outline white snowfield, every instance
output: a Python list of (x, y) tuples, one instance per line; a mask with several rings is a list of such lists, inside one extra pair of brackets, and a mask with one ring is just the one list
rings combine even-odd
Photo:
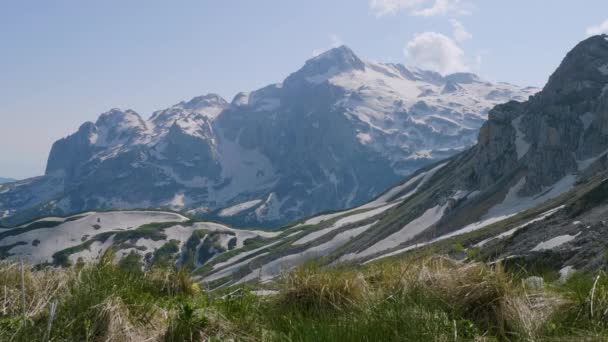
[(39, 264), (53, 261), (53, 254), (62, 250), (80, 245), (95, 238), (98, 234), (109, 233), (109, 237), (104, 241), (93, 241), (88, 248), (70, 255), (70, 259), (73, 263), (80, 258), (84, 261), (94, 261), (108, 249), (113, 244), (116, 233), (134, 229), (146, 224), (172, 222), (176, 224), (163, 229), (166, 239), (156, 241), (146, 238), (140, 238), (134, 242), (136, 248), (128, 248), (117, 251), (117, 258), (127, 255), (132, 251), (142, 255), (157, 250), (169, 241), (174, 240), (178, 241), (180, 250), (192, 235), (194, 231), (201, 230), (220, 233), (219, 242), (222, 247), (227, 250), (229, 241), (236, 238), (236, 248), (242, 248), (246, 240), (258, 237), (268, 238), (275, 237), (279, 233), (253, 230), (244, 230), (234, 229), (224, 225), (210, 222), (197, 222), (189, 226), (181, 224), (189, 219), (177, 213), (154, 211), (118, 211), (116, 212), (89, 212), (66, 218), (45, 218), (32, 223), (49, 222), (62, 222), (57, 226), (45, 228), (38, 228), (20, 233), (19, 229), (24, 229), (27, 225), (7, 230), (14, 234), (0, 240), (0, 247), (8, 248), (9, 260), (25, 260), (34, 264)]
[(563, 235), (557, 236), (546, 241), (540, 243), (531, 250), (533, 251), (537, 251), (550, 250), (558, 247), (575, 239), (580, 233), (580, 232), (574, 235)]
[[(181, 250), (196, 229), (220, 233), (219, 244), (227, 249), (229, 241), (236, 237), (236, 249), (242, 249), (246, 240), (258, 237), (269, 239), (266, 244), (250, 250), (243, 250), (226, 260), (213, 264), (211, 272), (202, 281), (213, 281), (232, 275), (246, 265), (251, 265), (249, 273), (235, 283), (240, 283), (255, 279), (267, 281), (286, 271), (311, 259), (326, 256), (366, 232), (371, 231), (378, 222), (375, 218), (400, 204), (421, 189), (445, 164), (442, 164), (421, 173), (398, 185), (364, 205), (345, 211), (310, 218), (303, 224), (293, 227), (294, 231), (279, 239), (279, 232), (234, 229), (221, 224), (208, 222), (197, 222), (188, 227), (180, 223), (189, 219), (181, 215), (167, 212), (143, 211), (108, 212), (88, 212), (71, 220), (57, 217), (41, 220), (59, 222), (58, 226), (51, 228), (41, 228), (0, 239), (0, 247), (12, 246), (9, 250), (13, 259), (25, 258), (35, 263), (51, 262), (53, 253), (66, 248), (79, 245), (99, 233), (109, 233), (136, 228), (146, 223), (161, 222), (177, 222), (164, 230), (167, 237), (163, 242), (142, 238), (135, 242), (135, 247), (146, 247), (143, 252), (136, 248), (129, 248), (119, 251), (121, 257), (133, 251), (142, 254), (151, 252), (163, 246), (168, 240), (177, 240)], [(576, 175), (568, 175), (536, 196), (522, 197), (517, 194), (525, 184), (525, 177), (514, 182), (502, 201), (491, 208), (479, 220), (452, 232), (421, 243), (406, 245), (411, 239), (440, 222), (452, 201), (445, 201), (425, 210), (420, 216), (405, 224), (402, 228), (360, 252), (339, 256), (338, 261), (363, 260), (367, 263), (480, 229), (504, 220), (563, 194), (572, 189), (576, 180)], [(270, 248), (283, 242), (295, 234), (304, 234), (290, 245), (301, 248), (298, 252), (284, 255), (264, 264), (254, 262), (270, 255)], [(94, 260), (113, 243), (113, 234), (105, 242), (93, 242), (89, 248), (71, 256), (72, 260)], [(523, 224), (479, 243), (479, 247), (491, 240), (505, 238), (535, 222), (545, 219), (564, 207), (560, 206), (544, 212)], [(534, 251), (556, 248), (574, 239), (578, 236), (562, 235), (541, 243), (534, 247)], [(476, 196), (477, 192), (466, 190), (455, 191), (448, 199), (456, 201)], [(303, 232), (307, 225), (322, 223), (327, 220), (336, 220), (330, 226), (313, 231)], [(235, 212), (262, 203), (257, 200), (240, 203), (228, 212)], [(349, 224), (353, 227), (344, 231)]]
[[(303, 223), (294, 227), (294, 232), (285, 236), (288, 238), (301, 232), (297, 227), (318, 224), (324, 221), (338, 218), (331, 226), (309, 233), (292, 243), (295, 246), (300, 246), (321, 238), (347, 225), (352, 224), (372, 218), (396, 206), (415, 193), (439, 170), (447, 164), (444, 163), (413, 177), (404, 183), (392, 188), (374, 200), (364, 205), (348, 210), (335, 213), (317, 216), (309, 219)], [(308, 260), (329, 254), (364, 232), (373, 228), (377, 221), (369, 224), (360, 225), (334, 235), (329, 241), (311, 247), (299, 253), (283, 257), (273, 261), (259, 269), (254, 270), (247, 276), (239, 281), (242, 282), (259, 277), (263, 280), (267, 280)], [(227, 260), (214, 265), (213, 270), (219, 270), (210, 274), (201, 280), (210, 282), (230, 275), (250, 262), (249, 256), (282, 242), (282, 239), (256, 249), (238, 254)], [(414, 189), (405, 194), (401, 194), (406, 189), (415, 185)], [(268, 255), (263, 253), (257, 257)]]
[[(403, 183), (391, 188), (373, 200), (363, 205), (344, 211), (340, 211), (335, 213), (316, 216), (309, 219), (297, 226), (308, 225), (315, 225), (325, 221), (333, 219), (337, 217), (345, 216), (351, 213), (365, 209), (374, 209), (387, 204), (398, 201), (401, 202), (415, 194), (434, 174), (448, 163), (443, 163), (427, 171), (422, 172)], [(419, 182), (414, 189), (407, 193), (395, 198), (406, 189)]]
[[(273, 232), (258, 230), (253, 230), (235, 229), (221, 224), (209, 222), (196, 222), (193, 226), (194, 229), (204, 229), (209, 231), (213, 231), (228, 232), (235, 234), (239, 240), (245, 241), (245, 240), (257, 237), (272, 238), (278, 236), (281, 232)], [(243, 245), (237, 245), (238, 247)]]
[(237, 204), (228, 208), (226, 208), (220, 211), (219, 216), (224, 217), (233, 216), (241, 212), (249, 209), (256, 206), (257, 205), (263, 201), (258, 199), (257, 199), (255, 200), (249, 201)]
[(352, 215), (346, 216), (338, 220), (332, 225), (328, 227), (311, 233), (301, 238), (293, 243), (293, 245), (302, 245), (317, 239), (333, 231), (349, 224), (364, 220), (378, 215), (400, 203), (396, 202), (397, 203), (388, 204), (375, 209), (370, 210), (359, 213)]
[[(274, 237), (279, 233), (250, 230), (244, 230), (234, 229), (221, 224), (209, 222), (197, 222), (190, 226), (177, 225), (164, 229), (163, 231), (167, 238), (162, 240), (156, 241), (150, 239), (142, 238), (136, 241), (136, 246), (147, 248), (143, 251), (133, 250), (142, 256), (149, 252), (153, 252), (160, 248), (169, 241), (173, 240), (177, 241), (179, 249), (182, 250), (188, 240), (196, 230), (203, 230), (209, 232), (215, 232), (220, 233), (219, 238), (219, 245), (225, 250), (229, 250), (229, 242), (236, 237), (236, 244), (234, 248), (243, 248), (245, 240), (260, 237), (269, 238)], [(207, 237), (206, 235), (193, 252), (197, 254)], [(119, 251), (118, 257), (124, 256), (128, 254), (130, 250)], [(216, 256), (213, 256), (208, 262)]]
[[(419, 173), (419, 174), (413, 177), (404, 183), (396, 186), (390, 189), (376, 199), (360, 207), (361, 208), (365, 208), (372, 207), (390, 202), (396, 200), (403, 201), (418, 192), (422, 186), (426, 184), (438, 171), (444, 167), (448, 163), (442, 163), (427, 171)], [(394, 197), (401, 193), (406, 189), (412, 186), (419, 181), (418, 185), (411, 191), (396, 198)]]
[(534, 223), (539, 222), (551, 216), (565, 207), (565, 205), (561, 205), (557, 207), (549, 210), (541, 214), (537, 217), (521, 225), (511, 229), (498, 235), (484, 240), (475, 245), (478, 247), (482, 247), (489, 242), (493, 240), (507, 238), (511, 236), (516, 232), (521, 229), (525, 228), (530, 225)]
[(387, 250), (392, 249), (410, 240), (436, 223), (442, 218), (447, 207), (447, 203), (441, 206), (436, 206), (427, 210), (419, 217), (405, 225), (402, 229), (390, 235), (386, 238), (376, 243), (367, 249), (357, 254), (349, 254), (342, 257), (342, 260), (350, 260), (363, 258)]
[(247, 257), (256, 253), (260, 251), (271, 247), (283, 241), (279, 240), (263, 246), (249, 251), (240, 253), (230, 258), (225, 261), (217, 263), (213, 265), (213, 269), (216, 270), (235, 263), (239, 262), (243, 260)]
[[(235, 284), (239, 284), (250, 280), (257, 279), (263, 282), (270, 280), (283, 273), (309, 260), (325, 256), (331, 253), (346, 243), (351, 239), (359, 235), (372, 227), (376, 222), (354, 228), (338, 234), (329, 241), (319, 245), (311, 247), (299, 253), (285, 256), (274, 260), (266, 264), (259, 268), (253, 270), (246, 276), (238, 280)], [(209, 281), (209, 278), (204, 280)]]
[[(126, 211), (122, 212), (91, 212), (73, 216), (77, 220), (65, 221), (57, 226), (48, 228), (41, 228), (6, 237), (0, 241), (0, 247), (16, 245), (8, 251), (11, 255), (8, 259), (19, 260), (26, 260), (34, 264), (52, 262), (52, 255), (60, 250), (79, 245), (95, 235), (113, 231), (117, 232), (136, 228), (145, 224), (160, 222), (181, 222), (189, 220), (181, 215), (168, 212), (144, 211)], [(17, 231), (23, 228), (16, 228), (11, 231)]]
[[(571, 190), (574, 186), (576, 179), (576, 175), (567, 175), (552, 186), (546, 188), (540, 195), (528, 197), (520, 197), (517, 193), (525, 183), (525, 178), (520, 179), (508, 192), (503, 201), (493, 207), (483, 216), (481, 220), (470, 224), (453, 232), (440, 236), (432, 240), (405, 247), (379, 256), (365, 262), (367, 263), (372, 262), (380, 259), (396, 255), (440, 241), (478, 230), (501, 221), (505, 220), (533, 207), (540, 204), (555, 198)], [(563, 207), (557, 207), (539, 216), (536, 220), (541, 220), (557, 211)], [(512, 231), (506, 232), (504, 234), (513, 234), (516, 229)], [(527, 224), (533, 223), (529, 221)]]
[[(464, 74), (452, 75), (452, 79), (445, 84), (437, 84), (429, 79), (429, 73), (420, 69), (385, 63), (366, 61), (364, 70), (354, 70), (346, 72), (331, 71), (308, 79), (313, 83), (320, 83), (326, 81), (357, 96), (347, 96), (339, 103), (346, 109), (349, 116), (362, 127), (358, 137), (361, 143), (367, 145), (388, 156), (394, 161), (423, 158), (435, 158), (442, 155), (445, 150), (463, 150), (475, 142), (478, 127), (487, 119), (487, 112), (496, 105), (511, 100), (524, 101), (539, 90), (535, 88), (522, 88), (506, 83), (493, 84), (482, 80), (472, 74)], [(459, 137), (448, 142), (436, 138), (427, 131), (451, 137)], [(420, 137), (420, 141), (413, 144), (409, 136)], [(408, 116), (398, 115), (402, 112), (407, 112)], [(403, 170), (404, 174), (413, 170)]]
[[(317, 224), (327, 220), (338, 219), (329, 226), (306, 234), (292, 243), (293, 247), (313, 243), (310, 247), (297, 253), (280, 257), (250, 271), (248, 275), (236, 282), (240, 283), (255, 279), (267, 281), (290, 269), (311, 259), (327, 255), (345, 244), (351, 239), (373, 228), (377, 222), (357, 226), (337, 234), (327, 241), (314, 245), (315, 241), (347, 225), (359, 222), (377, 216), (401, 203), (416, 192), (439, 170), (446, 164), (442, 164), (413, 177), (404, 183), (396, 186), (374, 200), (364, 205), (345, 211), (313, 217), (294, 227), (294, 232), (288, 234), (287, 238), (303, 233), (298, 227)], [(418, 217), (406, 224), (399, 230), (360, 252), (341, 255), (336, 262), (359, 260), (364, 260), (374, 255), (378, 255), (364, 263), (399, 254), (456, 236), (478, 230), (511, 217), (571, 190), (575, 180), (575, 175), (570, 175), (543, 190), (542, 195), (521, 198), (517, 193), (525, 183), (525, 177), (517, 181), (507, 193), (502, 201), (493, 207), (478, 221), (465, 226), (455, 231), (435, 238), (429, 241), (407, 246), (407, 242), (439, 222), (449, 206), (448, 202), (429, 208)], [(213, 281), (230, 275), (256, 258), (250, 256), (284, 240), (278, 240), (268, 246), (264, 246), (248, 252), (241, 253), (214, 267), (216, 271), (207, 276), (203, 281)], [(559, 206), (541, 214), (525, 223), (508, 231), (487, 239), (477, 245), (482, 246), (490, 240), (508, 237), (518, 230), (549, 217), (564, 207)], [(449, 198), (456, 200), (475, 197), (478, 193), (465, 190), (458, 190)], [(411, 186), (415, 188), (404, 195), (404, 191)], [(406, 245), (396, 250), (395, 248)]]

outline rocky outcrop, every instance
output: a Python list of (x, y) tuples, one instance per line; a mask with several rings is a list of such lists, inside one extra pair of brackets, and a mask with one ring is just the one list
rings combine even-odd
[(596, 36), (581, 42), (567, 55), (559, 67), (550, 78), (544, 89), (523, 104), (513, 102), (497, 107), (490, 112), (488, 122), (481, 128), (477, 148), (477, 165), (475, 170), (482, 189), (486, 188), (517, 169), (524, 169), (526, 173), (526, 182), (521, 191), (522, 195), (534, 194), (553, 184), (567, 175), (578, 171), (580, 165), (604, 152), (608, 151), (608, 132), (603, 128), (607, 126), (606, 115), (608, 95), (605, 90), (608, 83), (608, 43), (604, 36)]

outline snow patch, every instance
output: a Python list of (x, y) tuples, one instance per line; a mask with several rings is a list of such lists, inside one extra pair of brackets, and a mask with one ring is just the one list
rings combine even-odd
[(468, 225), (460, 229), (432, 240), (403, 248), (377, 257), (367, 261), (365, 263), (372, 262), (384, 258), (396, 255), (456, 236), (464, 234), (481, 229), (492, 224), (502, 221), (511, 217), (536, 205), (543, 203), (568, 191), (572, 188), (576, 179), (576, 175), (567, 175), (551, 187), (543, 192), (540, 195), (528, 197), (519, 197), (517, 193), (525, 183), (525, 178), (523, 178), (515, 185), (510, 189), (504, 201), (490, 209), (486, 215), (479, 221)]
[(318, 246), (314, 246), (300, 253), (296, 254), (288, 255), (272, 261), (253, 271), (243, 278), (239, 280), (236, 284), (243, 283), (254, 279), (258, 279), (263, 282), (271, 279), (311, 259), (322, 257), (331, 253), (346, 243), (351, 237), (356, 236), (373, 226), (376, 222), (364, 226), (355, 228), (337, 235), (331, 240)]
[(546, 188), (538, 195), (527, 197), (520, 197), (518, 194), (525, 184), (526, 179), (523, 176), (514, 186), (510, 188), (502, 203), (498, 204), (490, 209), (484, 218), (489, 218), (501, 216), (506, 216), (515, 214), (557, 197), (562, 194), (572, 189), (576, 180), (576, 175), (567, 175), (553, 185)]
[(370, 134), (369, 133), (365, 133), (359, 132), (357, 135), (357, 137), (360, 143), (366, 145), (364, 144), (368, 144), (372, 139)]
[(256, 217), (260, 220), (272, 221), (280, 219), (280, 210), (283, 202), (279, 200), (277, 195), (273, 192), (267, 197), (266, 201), (255, 210)]
[(528, 151), (530, 147), (530, 145), (525, 139), (525, 135), (521, 130), (520, 128), (521, 120), (523, 116), (518, 117), (512, 121), (512, 125), (516, 131), (516, 140), (515, 142), (518, 159), (521, 159)]
[[(81, 244), (91, 237), (101, 233), (122, 231), (136, 228), (145, 224), (159, 222), (183, 222), (189, 220), (181, 215), (172, 213), (151, 211), (129, 211), (127, 212), (94, 212), (83, 214), (81, 218), (63, 223), (57, 226), (49, 228), (41, 228), (4, 238), (0, 242), (0, 246), (6, 246), (23, 241), (27, 244), (15, 246), (10, 251), (11, 255), (8, 259), (25, 259), (34, 264), (53, 262), (52, 255), (58, 251)], [(38, 246), (32, 246), (35, 240), (39, 241)], [(90, 252), (95, 253), (96, 249)]]
[(293, 243), (293, 245), (301, 245), (317, 239), (333, 231), (346, 225), (367, 219), (376, 216), (393, 207), (399, 203), (393, 203), (374, 209), (370, 210), (360, 213), (349, 216), (344, 217), (338, 220), (332, 225), (326, 228), (321, 229), (311, 233), (301, 238)]
[[(356, 211), (367, 209), (374, 209), (394, 201), (401, 201), (401, 202), (415, 194), (434, 174), (448, 163), (443, 163), (430, 170), (421, 173), (411, 178), (404, 183), (396, 186), (390, 189), (375, 199), (361, 206), (350, 209), (346, 211), (342, 211), (330, 214), (327, 214), (314, 217), (297, 226), (308, 225), (315, 225), (325, 221), (333, 219), (340, 216), (344, 216)], [(419, 184), (411, 191), (395, 199), (396, 196), (406, 189), (414, 185), (417, 181)]]
[(577, 165), (578, 171), (582, 171), (589, 167), (591, 165), (600, 158), (607, 154), (608, 150), (607, 150), (598, 154), (597, 156), (593, 157), (583, 160), (577, 160)]
[(245, 252), (240, 253), (232, 257), (225, 261), (217, 263), (213, 265), (213, 271), (240, 261), (244, 259), (250, 255), (254, 254), (260, 251), (271, 247), (283, 241), (279, 240), (264, 246)]
[(220, 211), (219, 216), (224, 217), (233, 216), (241, 212), (249, 209), (257, 205), (263, 201), (259, 199), (249, 201), (238, 204), (222, 210)]
[[(212, 274), (207, 276), (203, 278), (203, 281), (210, 282), (223, 278), (232, 274), (237, 271), (242, 267), (246, 265), (251, 261), (247, 259), (232, 265)], [(268, 252), (261, 253), (263, 254), (258, 255), (258, 258), (268, 255)]]
[(575, 239), (580, 233), (580, 232), (574, 235), (561, 235), (540, 243), (531, 250), (532, 251), (537, 251), (550, 250), (560, 246)]
[(376, 243), (362, 252), (354, 255), (350, 254), (343, 257), (344, 260), (348, 260), (361, 258), (379, 253), (379, 252), (394, 248), (410, 240), (436, 223), (442, 218), (448, 205), (447, 203), (441, 206), (436, 206), (427, 210), (419, 217), (411, 221), (398, 231), (390, 235), (386, 238)]
[(532, 224), (543, 220), (557, 212), (565, 207), (565, 205), (562, 205), (547, 211), (541, 214), (537, 217), (521, 225), (504, 232), (498, 235), (484, 240), (474, 246), (480, 247), (484, 246), (484, 245), (493, 240), (506, 238), (512, 236), (515, 232), (528, 226)]
[(184, 207), (185, 203), (185, 195), (182, 193), (176, 193), (172, 199), (170, 200), (169, 204), (171, 208), (175, 208), (180, 209)]

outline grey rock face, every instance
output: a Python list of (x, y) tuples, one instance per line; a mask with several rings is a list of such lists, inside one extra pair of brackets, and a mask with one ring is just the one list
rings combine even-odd
[(608, 41), (602, 36), (596, 36), (583, 41), (568, 54), (542, 91), (523, 104), (514, 102), (495, 107), (490, 113), (488, 122), (481, 128), (478, 141), (476, 174), (482, 188), (488, 187), (510, 172), (522, 169), (526, 174), (526, 183), (521, 194), (526, 195), (537, 193), (545, 187), (553, 184), (568, 174), (576, 172), (584, 161), (595, 157), (608, 150), (608, 127), (606, 86), (608, 82)]
[(0, 211), (5, 212), (5, 223), (11, 224), (43, 214), (68, 214), (91, 209), (166, 208), (186, 211), (193, 215), (215, 218), (237, 225), (277, 225), (319, 212), (358, 205), (370, 199), (406, 175), (430, 163), (457, 153), (474, 144), (489, 109), (499, 103), (513, 99), (524, 100), (536, 89), (522, 89), (513, 85), (488, 83), (471, 74), (442, 75), (401, 65), (366, 62), (357, 56), (348, 48), (342, 45), (312, 59), (282, 82), (248, 93), (240, 93), (229, 103), (217, 95), (211, 94), (197, 97), (156, 112), (146, 121), (135, 111), (114, 109), (101, 115), (97, 121), (83, 124), (77, 132), (56, 142), (51, 149), (45, 176), (30, 183), (0, 188)]

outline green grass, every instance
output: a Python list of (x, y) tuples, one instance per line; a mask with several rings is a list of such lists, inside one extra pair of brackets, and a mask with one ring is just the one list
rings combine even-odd
[[(140, 341), (144, 340), (171, 341), (187, 341), (186, 336), (192, 336), (192, 341), (197, 341), (204, 337), (229, 336), (230, 332), (222, 333), (219, 318), (207, 313), (206, 298), (185, 272), (168, 268), (154, 268), (144, 273), (128, 257), (117, 264), (113, 264), (114, 254), (110, 251), (104, 255), (99, 263), (94, 265), (81, 265), (68, 269), (49, 268), (37, 271), (25, 270), (23, 284), (21, 280), (20, 264), (0, 264), (0, 287), (6, 289), (0, 297), (4, 305), (0, 313), (0, 341), (38, 341), (42, 340), (63, 341)], [(56, 307), (56, 314), (51, 318), (48, 313), (52, 302)], [(186, 308), (196, 313), (196, 319), (191, 315), (187, 317)], [(25, 308), (21, 302), (22, 294), (25, 294)], [(52, 327), (49, 333), (49, 320)]]
[(458, 341), (481, 340), (525, 341), (538, 340), (602, 340), (608, 338), (608, 332), (605, 314), (608, 302), (608, 278), (603, 275), (595, 286), (594, 303), (594, 315), (584, 313), (590, 310), (590, 301), (595, 275), (580, 275), (571, 279), (565, 284), (551, 283), (541, 290), (532, 291), (523, 287), (519, 274), (511, 274), (499, 266), (491, 267), (481, 263), (462, 263), (443, 258), (432, 257), (415, 260), (378, 264), (363, 269), (346, 267), (335, 269), (320, 269), (313, 264), (296, 269), (275, 284), (278, 294), (266, 299), (247, 294), (212, 301), (212, 305), (228, 319), (236, 324), (235, 329), (265, 341)]
[(178, 240), (171, 240), (167, 242), (153, 253), (153, 265), (163, 267), (170, 267), (174, 263), (175, 259), (175, 255), (179, 252), (180, 248), (179, 249), (180, 244)]
[[(167, 265), (158, 265), (144, 271), (140, 265), (140, 257), (133, 253), (114, 264), (115, 256), (110, 250), (94, 265), (79, 264), (70, 268), (25, 269), (21, 282), (21, 264), (0, 263), (0, 297), (0, 341), (207, 341), (471, 341), (606, 340), (608, 336), (608, 277), (604, 272), (576, 274), (563, 284), (549, 278), (544, 289), (530, 290), (522, 285), (521, 274), (512, 273), (502, 266), (473, 262), (459, 262), (448, 258), (433, 256), (390, 261), (360, 267), (344, 266), (324, 269), (314, 262), (297, 268), (270, 284), (253, 284), (204, 293), (190, 278), (186, 269), (176, 269)], [(256, 296), (250, 290), (260, 288), (275, 289), (276, 295)], [(50, 317), (51, 304), (56, 306), (56, 314)], [(25, 307), (21, 302), (25, 293)]]
[(60, 221), (38, 221), (30, 224), (24, 227), (20, 228), (16, 228), (1, 232), (0, 235), (0, 240), (10, 236), (14, 236), (22, 234), (33, 230), (45, 228), (52, 228), (60, 225), (64, 223)]

